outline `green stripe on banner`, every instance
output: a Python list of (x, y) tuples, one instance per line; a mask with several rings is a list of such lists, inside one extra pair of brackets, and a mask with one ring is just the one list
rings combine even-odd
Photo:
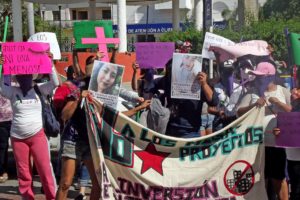
[[(7, 34), (9, 19), (9, 18), (7, 15), (5, 18), (5, 24), (3, 38), (2, 42), (6, 42)], [(1, 79), (2, 71), (2, 65), (0, 65), (0, 77)]]

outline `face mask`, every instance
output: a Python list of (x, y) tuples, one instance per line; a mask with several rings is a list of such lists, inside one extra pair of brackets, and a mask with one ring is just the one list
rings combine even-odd
[(226, 91), (226, 93), (229, 97), (232, 94), (233, 90), (233, 71), (231, 70), (224, 70), (222, 74), (221, 72), (221, 81), (220, 79), (221, 84), (225, 87)]
[(21, 89), (24, 96), (26, 96), (28, 91), (32, 88), (32, 75), (18, 75), (17, 74), (16, 79), (19, 84), (20, 88)]
[(256, 76), (255, 80), (254, 81), (255, 88), (258, 90), (258, 93), (260, 97), (264, 97), (264, 93), (267, 89), (270, 83), (274, 82), (275, 78), (275, 75), (270, 75), (272, 76)]

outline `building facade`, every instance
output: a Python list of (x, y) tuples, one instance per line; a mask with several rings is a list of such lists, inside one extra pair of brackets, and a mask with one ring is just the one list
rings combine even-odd
[[(148, 5), (127, 5), (126, 18), (128, 43), (133, 43), (137, 41), (139, 42), (148, 40), (149, 41), (158, 41), (159, 36), (164, 33), (172, 30), (172, 1), (168, 2)], [(56, 24), (61, 23), (63, 28), (72, 28), (73, 22), (84, 20), (88, 20), (93, 18), (89, 3), (77, 3), (75, 4), (62, 5), (60, 8), (58, 5), (45, 5), (41, 4), (41, 13), (44, 20)], [(251, 0), (251, 4), (249, 0), (212, 0), (212, 17), (214, 28), (218, 28), (222, 29), (225, 25), (222, 13), (225, 10), (233, 11), (241, 7), (241, 2), (248, 7), (255, 11), (258, 10), (252, 9), (264, 4), (267, 0)], [(117, 12), (117, 5), (113, 4), (95, 3), (94, 18), (97, 20), (112, 20), (114, 25), (114, 29), (117, 35), (117, 25), (118, 21)], [(196, 0), (180, 0), (179, 8), (180, 22), (182, 24), (194, 21), (196, 14), (194, 9)], [(203, 19), (202, 15), (200, 15), (200, 24)], [(202, 1), (201, 3), (201, 14), (203, 11)], [(201, 23), (199, 27), (203, 27)]]

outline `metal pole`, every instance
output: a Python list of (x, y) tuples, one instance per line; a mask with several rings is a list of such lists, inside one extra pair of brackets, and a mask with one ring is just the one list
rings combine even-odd
[[(209, 79), (213, 79), (214, 72), (213, 74), (214, 71), (213, 66), (213, 61), (214, 60), (210, 59), (209, 64)], [(210, 27), (210, 32), (213, 33), (213, 26)]]
[(149, 17), (149, 5), (147, 5), (146, 16), (146, 42), (148, 42), (148, 31)]
[(61, 5), (58, 6), (59, 10), (59, 45), (61, 49), (63, 47), (61, 46), (62, 44), (62, 29), (61, 14)]

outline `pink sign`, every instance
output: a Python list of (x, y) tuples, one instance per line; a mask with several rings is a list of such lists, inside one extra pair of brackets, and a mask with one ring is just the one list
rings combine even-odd
[(175, 50), (175, 43), (171, 42), (141, 42), (135, 44), (136, 52), (136, 58), (137, 62), (141, 68), (164, 68), (166, 64), (173, 56), (173, 54)]
[(4, 75), (13, 74), (34, 74), (38, 73), (43, 74), (51, 73), (52, 64), (51, 60), (46, 53), (50, 48), (49, 43), (31, 42), (9, 42), (2, 44), (2, 53), (4, 58), (4, 62), (3, 69)]
[(98, 44), (99, 51), (103, 53), (104, 57), (100, 61), (109, 62), (109, 58), (106, 44), (119, 44), (120, 42), (119, 38), (105, 38), (104, 30), (105, 29), (101, 27), (97, 27), (95, 28), (96, 34), (96, 38), (82, 38), (82, 44)]

